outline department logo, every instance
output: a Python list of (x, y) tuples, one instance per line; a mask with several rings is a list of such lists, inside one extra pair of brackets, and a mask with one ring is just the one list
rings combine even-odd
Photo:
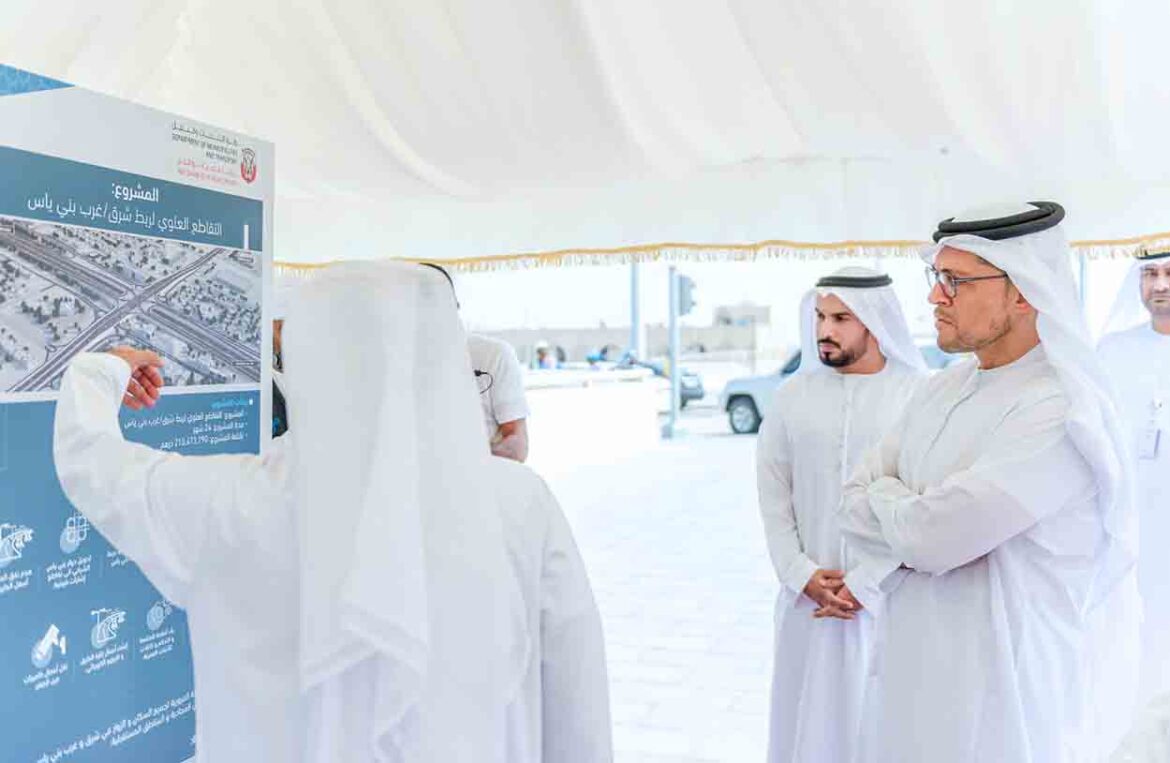
[(32, 529), (26, 526), (4, 523), (0, 523), (0, 570), (11, 563), (22, 558), (24, 548), (33, 538), (34, 533)]
[(240, 166), (241, 176), (244, 181), (250, 184), (256, 179), (258, 172), (258, 167), (256, 161), (256, 154), (254, 150), (249, 148), (242, 149), (242, 157)]

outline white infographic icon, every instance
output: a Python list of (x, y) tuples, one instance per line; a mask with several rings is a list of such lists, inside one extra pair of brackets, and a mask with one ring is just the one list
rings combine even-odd
[(33, 539), (34, 533), (32, 529), (26, 526), (4, 523), (0, 523), (0, 570), (22, 557), (24, 547)]
[(149, 630), (153, 632), (161, 628), (173, 610), (173, 605), (169, 602), (165, 600), (160, 600), (153, 605), (149, 610), (147, 614), (147, 626)]
[(91, 631), (91, 644), (95, 650), (100, 649), (118, 637), (118, 630), (126, 619), (126, 612), (122, 610), (101, 608), (90, 612), (96, 618), (96, 622)]
[(42, 638), (34, 644), (31, 655), (33, 664), (37, 669), (42, 669), (48, 666), (52, 661), (55, 649), (59, 651), (61, 655), (67, 654), (67, 642), (66, 638), (55, 624), (51, 624)]
[(87, 538), (89, 530), (89, 521), (82, 515), (75, 512), (69, 517), (59, 539), (59, 545), (62, 552), (68, 554), (74, 553)]

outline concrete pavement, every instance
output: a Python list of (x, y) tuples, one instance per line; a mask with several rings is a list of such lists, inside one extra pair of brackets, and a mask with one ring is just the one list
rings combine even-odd
[(724, 414), (708, 409), (684, 413), (682, 437), (616, 463), (591, 465), (546, 475), (570, 519), (590, 573), (606, 630), (612, 698), (616, 756), (619, 763), (761, 762), (765, 755), (772, 640), (772, 604), (777, 588), (768, 558), (756, 505), (754, 474), (755, 438), (729, 435)]

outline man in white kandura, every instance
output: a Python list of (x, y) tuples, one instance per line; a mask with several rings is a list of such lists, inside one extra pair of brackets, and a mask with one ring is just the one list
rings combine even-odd
[(533, 647), (523, 690), (509, 713), (510, 761), (542, 761), (546, 763), (608, 763), (613, 760), (607, 671), (602, 625), (586, 571), (568, 523), (555, 497), (544, 483), (530, 468), (501, 457), (493, 459), (493, 481), (503, 520), (505, 540), (527, 606), (529, 630)]
[[(523, 686), (508, 710), (508, 761), (515, 762), (607, 763), (613, 759), (607, 673), (602, 625), (588, 576), (567, 521), (555, 497), (538, 475), (509, 457), (499, 454), (489, 465), (487, 482), (479, 487), (493, 499), (502, 519), (505, 546), (525, 604), (530, 650)], [(514, 379), (523, 405), (519, 366), (513, 355)], [(451, 284), (450, 276), (440, 266), (426, 265), (439, 273)], [(468, 346), (475, 370), (474, 337), (468, 337)], [(485, 414), (490, 410), (481, 389), (480, 401)], [(278, 293), (287, 298), (294, 293), (288, 290)]]
[(491, 496), (502, 520), (504, 543), (524, 601), (531, 648), (522, 687), (508, 710), (508, 762), (513, 763), (610, 763), (612, 750), (607, 671), (602, 625), (588, 576), (567, 521), (558, 502), (541, 478), (528, 468), (503, 457), (491, 459), (484, 484), (479, 486), (482, 494)]
[(292, 761), (304, 763), (387, 761), (510, 763), (508, 721), (528, 667), (527, 615), (506, 551), (499, 511), (482, 486), (492, 475), (463, 334), (449, 288), (441, 278), (409, 264), (351, 263), (328, 267), (298, 291), (283, 338), (288, 401), (296, 416), (289, 434), (270, 443), (266, 454), (187, 457), (125, 442), (118, 424), (119, 403), (153, 404), (160, 394), (159, 357), (131, 349), (77, 356), (63, 380), (57, 410), (54, 450), (58, 474), (67, 496), (111, 542), (134, 561), (161, 592), (187, 610), (195, 660), (198, 754), (202, 761)]
[[(819, 280), (801, 302), (802, 364), (796, 376), (780, 387), (762, 425), (757, 446), (757, 476), (760, 504), (769, 550), (781, 587), (775, 610), (776, 633), (768, 760), (772, 763), (849, 763), (856, 743), (872, 624), (869, 613), (860, 613), (844, 585), (844, 563), (838, 517), (842, 486), (861, 454), (892, 424), (925, 374), (925, 363), (913, 342), (888, 274), (851, 266)], [(844, 609), (847, 620), (812, 616), (823, 605)]]
[(542, 479), (522, 463), (527, 455), (527, 405), (524, 395), (523, 374), (513, 348), (505, 342), (476, 335), (468, 335), (468, 349), (493, 452), (491, 482), (503, 522), (505, 542), (526, 606), (532, 647), (523, 689), (509, 711), (509, 760), (554, 763), (610, 763), (613, 759), (608, 680), (602, 624), (583, 560), (561, 506)]
[(1170, 690), (1170, 563), (1166, 562), (1170, 551), (1170, 248), (1143, 252), (1131, 268), (1117, 299), (1098, 350), (1100, 359), (1112, 381), (1135, 460), (1136, 487), (1135, 494), (1141, 532), (1137, 582), (1143, 600), (1141, 701), (1145, 701)]
[(900, 421), (866, 456), (845, 489), (841, 529), (853, 559), (845, 584), (866, 609), (877, 614), (878, 661), (867, 689), (858, 759), (870, 763), (1048, 763), (1101, 760), (1118, 741), (1132, 711), (1137, 671), (1133, 657), (1138, 611), (1134, 567), (1136, 535), (1124, 438), (1081, 312), (1059, 205), (1039, 202), (990, 209), (940, 223), (927, 258), (940, 348), (977, 357), (932, 376), (913, 397)]

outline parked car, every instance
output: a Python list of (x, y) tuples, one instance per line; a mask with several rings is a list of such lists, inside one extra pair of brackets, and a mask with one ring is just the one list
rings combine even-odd
[[(700, 375), (683, 367), (680, 371), (680, 407), (684, 409), (689, 402), (701, 400), (705, 395), (703, 383)], [(669, 380), (669, 374), (666, 370), (664, 364), (652, 362), (635, 361), (633, 365), (650, 369), (658, 377)]]
[[(801, 350), (796, 350), (778, 371), (770, 374), (734, 379), (728, 382), (720, 396), (720, 408), (727, 412), (731, 430), (738, 434), (749, 434), (757, 432), (763, 419), (763, 414), (780, 384), (795, 373), (801, 365)], [(961, 360), (963, 356), (945, 353), (932, 342), (922, 342), (918, 346), (930, 370), (939, 370)]]
[(701, 376), (685, 368), (681, 370), (680, 383), (680, 407), (684, 409), (689, 402), (702, 400), (705, 395), (705, 391)]
[[(689, 402), (701, 400), (705, 395), (705, 389), (700, 375), (683, 367), (680, 373), (680, 407), (685, 408)], [(637, 367), (649, 369), (656, 377), (670, 380), (664, 363), (639, 360), (627, 351), (622, 356), (615, 367), (620, 368), (630, 368)], [(591, 362), (599, 362), (604, 360), (604, 356), (600, 355), (596, 357), (590, 356)]]

